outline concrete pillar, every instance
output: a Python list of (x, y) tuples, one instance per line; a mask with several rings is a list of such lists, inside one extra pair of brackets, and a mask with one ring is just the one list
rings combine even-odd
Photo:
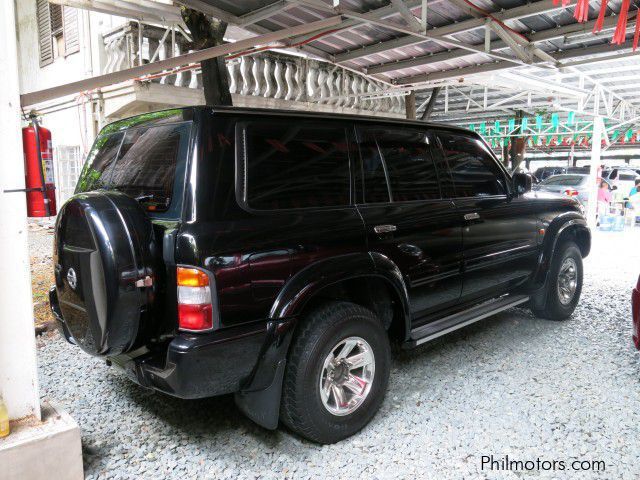
[(406, 116), (407, 119), (414, 120), (416, 119), (416, 99), (415, 92), (411, 91), (408, 95), (405, 96)]
[(571, 148), (569, 153), (568, 162), (568, 167), (575, 167), (577, 162), (576, 158), (575, 157), (575, 147), (572, 143)]
[(10, 419), (17, 419), (28, 416), (41, 417), (36, 364), (36, 353), (27, 233), (25, 193), (4, 193), (4, 190), (24, 188), (24, 164), (22, 147), (15, 9), (14, 0), (0, 0), (0, 71), (4, 72), (0, 91), (0, 140), (2, 147), (0, 158), (0, 262), (0, 392), (7, 406)]
[(590, 227), (595, 229), (596, 225), (597, 203), (597, 198), (599, 185), (597, 184), (598, 168), (601, 163), (601, 141), (603, 136), (604, 128), (603, 120), (599, 115), (594, 118), (592, 141), (592, 147), (590, 161), (590, 172), (589, 185), (590, 185), (587, 215), (587, 219)]

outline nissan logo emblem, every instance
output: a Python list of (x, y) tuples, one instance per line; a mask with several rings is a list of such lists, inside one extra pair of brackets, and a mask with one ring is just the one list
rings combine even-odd
[(68, 272), (67, 273), (67, 279), (68, 285), (72, 288), (74, 291), (77, 285), (77, 276), (75, 271), (73, 268), (69, 268)]

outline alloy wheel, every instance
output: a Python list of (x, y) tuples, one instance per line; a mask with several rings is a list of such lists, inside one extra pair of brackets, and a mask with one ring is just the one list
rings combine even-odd
[(375, 359), (372, 348), (367, 341), (360, 337), (353, 336), (342, 340), (332, 348), (324, 361), (319, 380), (320, 395), (324, 406), (332, 415), (343, 416), (351, 414), (359, 408), (369, 395), (374, 378), (375, 370)]

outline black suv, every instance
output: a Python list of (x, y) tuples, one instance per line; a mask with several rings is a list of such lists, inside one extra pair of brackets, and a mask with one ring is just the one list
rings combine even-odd
[(88, 158), (74, 197), (63, 206), (57, 220), (54, 259), (56, 284), (50, 292), (51, 307), (68, 342), (123, 368), (131, 379), (145, 387), (188, 399), (233, 393), (240, 409), (258, 424), (274, 430), (280, 421), (297, 433), (316, 442), (331, 443), (354, 434), (371, 420), (383, 401), (390, 371), (390, 341), (408, 349), (516, 305), (528, 306), (538, 316), (559, 321), (571, 315), (580, 297), (583, 273), (582, 260), (590, 250), (590, 232), (576, 200), (530, 190), (531, 178), (524, 174), (509, 175), (477, 133), (456, 128), (414, 121), (230, 108), (193, 107), (143, 115), (108, 125), (99, 135)]

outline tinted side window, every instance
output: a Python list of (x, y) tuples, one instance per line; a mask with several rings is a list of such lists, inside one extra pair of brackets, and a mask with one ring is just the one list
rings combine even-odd
[(438, 134), (452, 177), (455, 189), (455, 195), (459, 197), (472, 197), (498, 195), (506, 194), (505, 178), (482, 142), (474, 137), (441, 132)]
[(170, 205), (175, 181), (182, 182), (183, 178), (191, 126), (190, 121), (178, 124), (149, 127), (138, 127), (130, 129), (123, 133), (100, 136), (95, 142), (75, 191), (82, 192), (102, 188), (117, 190), (134, 197), (139, 197), (149, 210), (166, 211)]
[(88, 191), (107, 187), (110, 178), (113, 172), (116, 158), (123, 140), (124, 134), (123, 132), (98, 137), (90, 152), (85, 164), (76, 189), (76, 193)]
[[(365, 202), (389, 202), (389, 192), (393, 201), (410, 201), (434, 199), (440, 199), (440, 192), (438, 180), (433, 161), (428, 151), (430, 147), (427, 133), (423, 131), (407, 129), (364, 129), (361, 136), (361, 147), (363, 162), (363, 170), (365, 185)], [(388, 192), (387, 182), (390, 188)]]
[(245, 127), (246, 168), (247, 201), (250, 207), (264, 210), (334, 206), (342, 206), (350, 204), (350, 172), (347, 135), (345, 127), (317, 124), (304, 123), (293, 120), (288, 122), (273, 121), (262, 123), (251, 123)]
[(118, 189), (134, 196), (152, 196), (155, 204), (168, 206), (171, 198), (175, 178), (177, 159), (186, 155), (187, 143), (190, 125), (183, 124), (179, 126), (164, 126), (145, 129), (139, 128), (127, 131), (121, 148), (117, 165), (110, 183), (112, 188)]

